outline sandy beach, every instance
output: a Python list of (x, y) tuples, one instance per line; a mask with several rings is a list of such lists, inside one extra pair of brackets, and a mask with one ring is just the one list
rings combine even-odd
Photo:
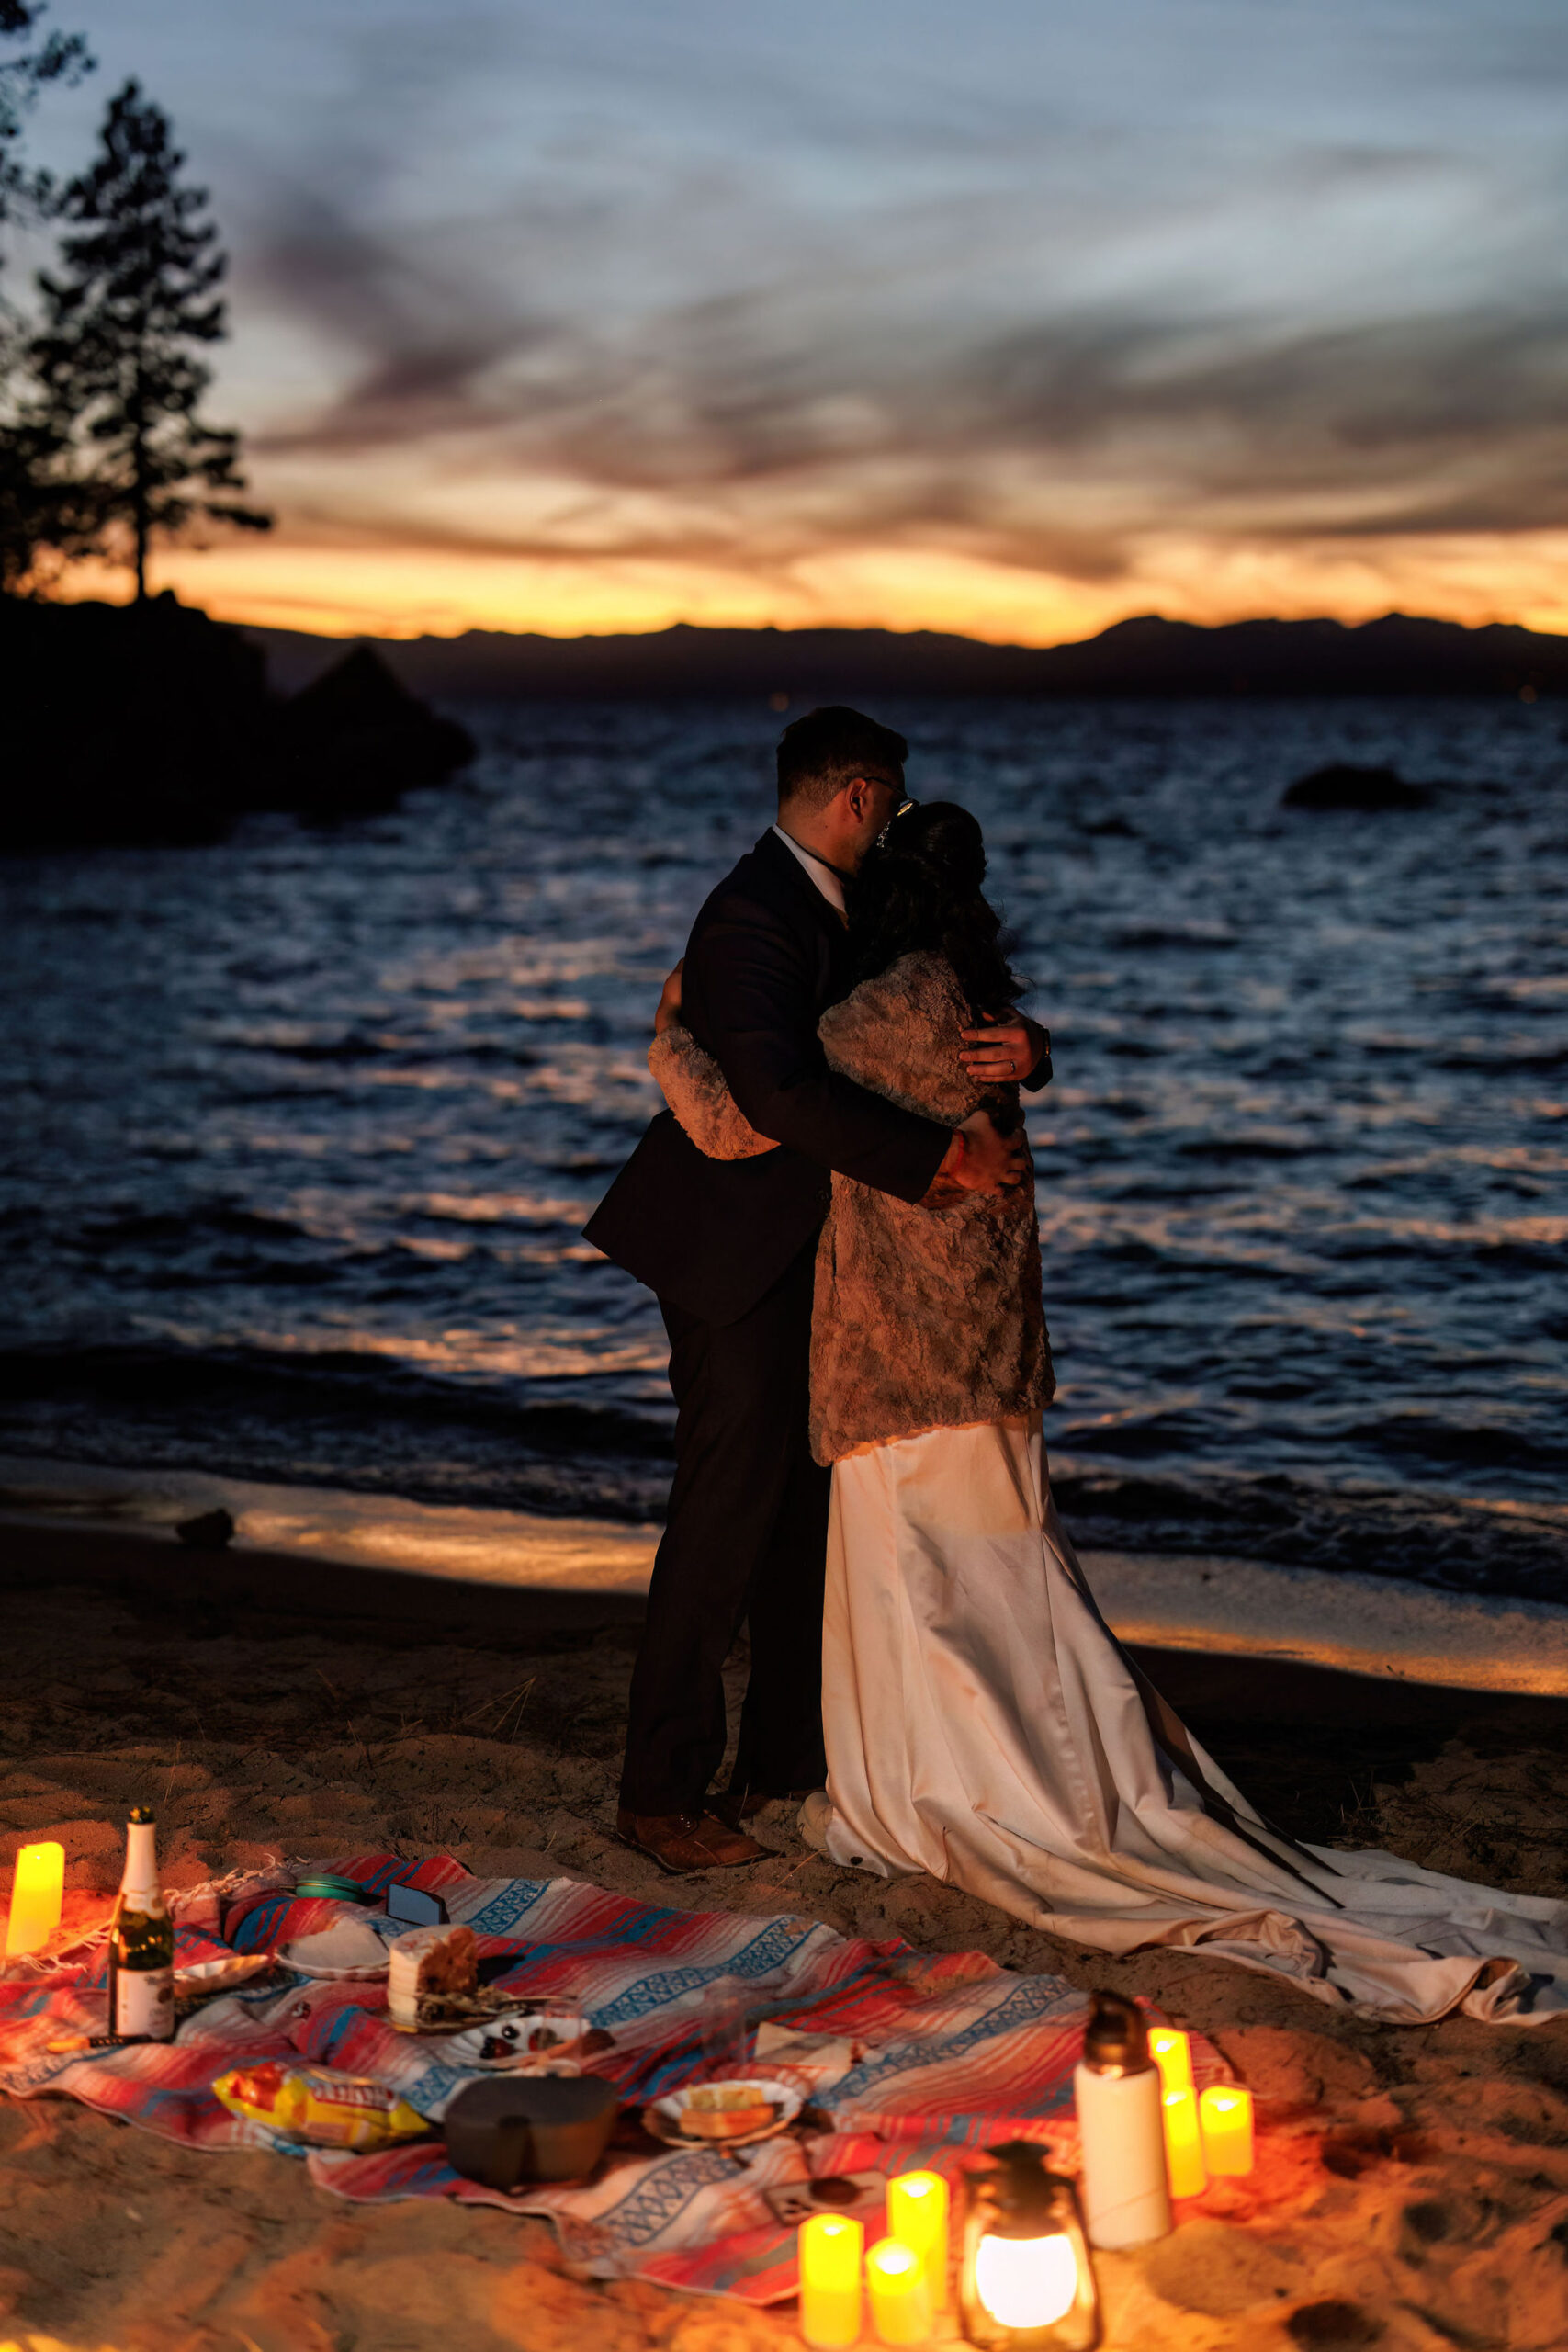
[[(376, 1849), (452, 1855), (480, 1873), (562, 1874), (681, 1906), (801, 1913), (844, 1929), (899, 1934), (922, 1950), (981, 1950), (1006, 1966), (1134, 1989), (1211, 2036), (1255, 2092), (1265, 2133), (1258, 2173), (1186, 2206), (1176, 2235), (1147, 2252), (1102, 2261), (1110, 2345), (1198, 2352), (1502, 2346), (1548, 2352), (1568, 2341), (1568, 2020), (1521, 2029), (1460, 2021), (1404, 2031), (1339, 2016), (1285, 1985), (1181, 1952), (1112, 1961), (1025, 1928), (963, 1894), (925, 1882), (888, 1887), (810, 1856), (783, 1807), (763, 1826), (776, 1857), (749, 1871), (671, 1882), (614, 1838), (614, 1783), (637, 1608), (627, 1597), (543, 1595), (219, 1560), (87, 1531), (10, 1529), (0, 1537), (0, 1616), (7, 1689), (0, 1763), (0, 1862), (26, 1838), (61, 1838), (69, 1854), (68, 1916), (85, 1924), (106, 1912), (129, 1804), (155, 1805), (169, 1884), (285, 1856), (325, 1860)], [(544, 2225), (433, 2203), (355, 2211), (310, 2190), (300, 2167), (262, 2154), (195, 2155), (52, 2098), (0, 2108), (0, 2344), (96, 2352), (424, 2352), (460, 2335), (468, 2352), (579, 2346), (718, 2352), (795, 2340), (791, 2317), (570, 2277)], [(1568, 1702), (1387, 1682), (1249, 1658), (1144, 1650), (1142, 1660), (1231, 1772), (1292, 1830), (1316, 1840), (1390, 1847), (1428, 1865), (1534, 1894), (1568, 1885)]]

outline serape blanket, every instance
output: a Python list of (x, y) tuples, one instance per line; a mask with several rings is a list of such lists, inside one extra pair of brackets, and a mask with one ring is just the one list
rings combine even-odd
[[(780, 2220), (766, 2194), (827, 2177), (931, 2167), (954, 2177), (974, 2152), (1011, 2137), (1043, 2140), (1067, 2164), (1077, 2159), (1070, 2077), (1080, 2052), (1085, 1995), (1055, 1975), (1011, 1973), (979, 1953), (918, 1954), (900, 1939), (851, 1939), (808, 1918), (663, 1909), (568, 1880), (479, 1880), (447, 1857), (413, 1863), (378, 1854), (313, 1864), (379, 1891), (397, 1880), (442, 1895), (450, 1918), (473, 1928), (482, 1954), (513, 1961), (495, 1980), (505, 1991), (567, 2001), (615, 2038), (591, 2063), (632, 2111), (704, 2072), (704, 2022), (715, 2001), (739, 2001), (756, 2035), (756, 2069), (799, 2087), (808, 2103), (796, 2128), (744, 2149), (615, 2147), (591, 2182), (497, 2193), (456, 2174), (437, 2140), (366, 2155), (297, 2147), (223, 2108), (210, 2086), (230, 2066), (291, 2056), (380, 2079), (434, 2123), (474, 2073), (446, 2063), (442, 2038), (400, 2034), (387, 2021), (385, 1980), (322, 1982), (298, 1975), (217, 1997), (184, 2021), (174, 2042), (81, 2052), (50, 2051), (49, 2042), (103, 2030), (107, 1960), (102, 1947), (48, 1964), (16, 1962), (0, 1974), (0, 2087), (19, 2098), (58, 2092), (197, 2148), (273, 2147), (303, 2160), (320, 2187), (358, 2201), (444, 2196), (548, 2218), (567, 2258), (592, 2277), (638, 2277), (671, 2287), (772, 2303), (796, 2292), (794, 2226)], [(175, 1900), (177, 1967), (276, 1948), (353, 1916), (389, 1937), (404, 1930), (372, 1913), (292, 1893), (303, 1867), (240, 1876)], [(1212, 2047), (1194, 2038), (1194, 2068), (1200, 2084), (1227, 2072)]]

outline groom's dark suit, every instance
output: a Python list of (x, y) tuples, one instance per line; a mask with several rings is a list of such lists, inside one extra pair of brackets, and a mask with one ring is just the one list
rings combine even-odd
[(911, 1203), (925, 1193), (951, 1140), (950, 1132), (829, 1070), (816, 1032), (821, 1012), (849, 989), (849, 947), (842, 922), (785, 844), (770, 831), (707, 899), (692, 930), (682, 978), (682, 1016), (696, 1040), (717, 1062), (747, 1119), (782, 1148), (748, 1159), (718, 1162), (699, 1152), (668, 1112), (659, 1114), (586, 1228), (587, 1238), (658, 1293), (671, 1346), (671, 1378), (677, 1403), (676, 1473), (632, 1690), (622, 1804), (638, 1815), (699, 1812), (725, 1748), (723, 1661), (743, 1618), (750, 1619), (752, 1663), (732, 1785), (773, 1791), (819, 1784), (823, 1770), (818, 1686), (829, 1476), (809, 1459), (807, 1411), (813, 1261), (833, 1169)]

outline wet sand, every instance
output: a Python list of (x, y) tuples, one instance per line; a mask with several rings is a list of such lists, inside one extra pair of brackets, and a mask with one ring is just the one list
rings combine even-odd
[[(1338, 2016), (1287, 1985), (1178, 1951), (1107, 1962), (927, 1882), (887, 1887), (809, 1855), (783, 1808), (763, 1826), (776, 1856), (749, 1871), (671, 1882), (614, 1839), (614, 1782), (637, 1609), (631, 1597), (503, 1592), (226, 1555), (204, 1558), (89, 1531), (0, 1529), (0, 1862), (27, 1838), (61, 1837), (70, 1857), (70, 1917), (103, 1916), (130, 1803), (156, 1806), (171, 1884), (284, 1855), (325, 1860), (387, 1845), (412, 1857), (445, 1849), (480, 1873), (567, 1874), (669, 1904), (803, 1915), (931, 1949), (980, 1949), (1006, 1965), (1139, 1990), (1214, 2039), (1258, 2097), (1265, 2154), (1253, 2182), (1212, 2189), (1160, 2247), (1101, 2262), (1111, 2344), (1152, 2352), (1356, 2352), (1377, 2344), (1392, 2352), (1552, 2352), (1568, 2342), (1568, 2020), (1522, 2030), (1461, 2021), (1401, 2030)], [(795, 2340), (792, 2318), (570, 2278), (542, 2225), (429, 2203), (356, 2211), (312, 2191), (296, 2165), (254, 2154), (198, 2157), (57, 2100), (0, 2104), (0, 2345), (159, 2352), (736, 2352)], [(1144, 1649), (1143, 1662), (1231, 1773), (1294, 1832), (1317, 1840), (1391, 1847), (1432, 1866), (1534, 1894), (1568, 1892), (1568, 1703), (1386, 1682), (1260, 1660)]]

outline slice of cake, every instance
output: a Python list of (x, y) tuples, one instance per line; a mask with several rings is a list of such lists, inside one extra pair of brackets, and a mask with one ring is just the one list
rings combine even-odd
[(451, 1997), (471, 2000), (478, 1992), (478, 1950), (473, 1929), (459, 1924), (434, 1926), (416, 1929), (392, 1942), (389, 1952), (389, 2012), (393, 2023), (412, 2027), (429, 2021), (425, 2010)]
[(681, 2110), (681, 2129), (685, 2134), (716, 2140), (735, 2138), (764, 2128), (774, 2120), (776, 2107), (761, 2097), (757, 2086), (744, 2084), (702, 2087), (688, 2091)]

